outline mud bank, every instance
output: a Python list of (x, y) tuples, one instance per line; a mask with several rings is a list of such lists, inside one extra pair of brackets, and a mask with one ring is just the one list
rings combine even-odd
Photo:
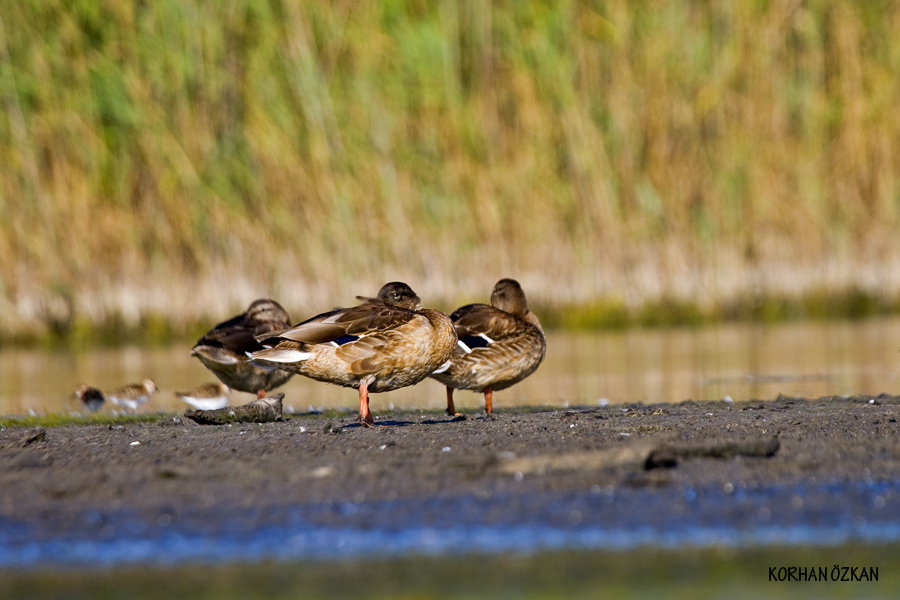
[(547, 550), (551, 549), (842, 543), (857, 541), (896, 542), (900, 537), (900, 396), (780, 398), (739, 403), (712, 402), (501, 412), (492, 418), (472, 413), (458, 420), (442, 414), (411, 411), (378, 414), (379, 428), (359, 428), (351, 416), (296, 415), (277, 423), (204, 426), (175, 415), (155, 424), (53, 427), (40, 430), (9, 427), (0, 434), (0, 568), (56, 564), (159, 563), (189, 559), (212, 562), (308, 557), (333, 558), (371, 554), (426, 554)]

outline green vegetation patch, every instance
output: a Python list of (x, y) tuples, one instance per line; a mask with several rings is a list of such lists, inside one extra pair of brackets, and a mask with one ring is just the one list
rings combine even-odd
[[(900, 579), (893, 558), (897, 556), (897, 545), (849, 545), (823, 548), (807, 547), (721, 548), (665, 550), (649, 547), (620, 551), (556, 551), (537, 553), (466, 554), (449, 556), (372, 557), (365, 559), (283, 562), (240, 562), (218, 565), (196, 563), (169, 567), (151, 566), (0, 571), (9, 597), (22, 600), (75, 598), (148, 600), (187, 597), (198, 599), (364, 598), (369, 600), (444, 598), (449, 599), (498, 598), (593, 600), (597, 598), (749, 599), (759, 598), (761, 589), (770, 600), (813, 596), (819, 598), (895, 598)], [(878, 582), (802, 581), (770, 580), (770, 569), (797, 567), (833, 569), (835, 565), (877, 568)]]

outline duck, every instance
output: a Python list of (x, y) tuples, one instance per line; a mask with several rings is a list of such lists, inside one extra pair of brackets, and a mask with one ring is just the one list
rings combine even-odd
[(95, 412), (100, 409), (105, 402), (105, 398), (102, 392), (97, 388), (82, 384), (76, 388), (73, 395), (89, 412)]
[(358, 423), (366, 427), (374, 426), (374, 418), (369, 408), (368, 394), (391, 391), (418, 383), (446, 364), (458, 341), (453, 324), (447, 315), (435, 309), (422, 308), (420, 297), (404, 282), (389, 282), (382, 287), (375, 298), (358, 296), (361, 304), (348, 308), (340, 308), (322, 313), (277, 334), (257, 336), (257, 340), (266, 348), (250, 354), (250, 363), (257, 366), (283, 369), (320, 381), (357, 389), (359, 397)]
[(135, 411), (141, 406), (147, 403), (157, 389), (154, 381), (149, 379), (144, 379), (142, 383), (135, 383), (126, 385), (111, 391), (106, 392), (105, 396), (112, 404), (125, 406), (125, 407)]
[(199, 386), (189, 391), (183, 392), (175, 392), (175, 395), (188, 404), (198, 410), (213, 410), (224, 408), (228, 403), (231, 391), (229, 387), (223, 383), (219, 382), (211, 382)]
[(450, 314), (458, 339), (448, 367), (437, 370), (430, 376), (446, 386), (447, 414), (458, 417), (453, 398), (454, 389), (463, 389), (483, 393), (486, 414), (493, 414), (492, 400), (493, 392), (505, 389), (523, 380), (536, 370), (546, 355), (546, 339), (539, 318), (528, 309), (526, 296), (519, 282), (510, 278), (503, 278), (496, 283), (492, 291), (490, 305), (476, 303), (462, 306)]
[(267, 298), (260, 298), (252, 302), (244, 312), (218, 324), (199, 339), (191, 351), (192, 356), (197, 357), (220, 381), (233, 390), (256, 394), (258, 399), (264, 398), (267, 392), (284, 384), (294, 375), (290, 372), (280, 369), (254, 367), (248, 362), (248, 353), (263, 349), (254, 336), (268, 334), (290, 328), (291, 322), (288, 313), (277, 301)]

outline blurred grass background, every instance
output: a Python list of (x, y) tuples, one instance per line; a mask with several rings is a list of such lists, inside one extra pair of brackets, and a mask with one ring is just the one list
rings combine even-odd
[(693, 322), (709, 319), (861, 315), (897, 309), (900, 288), (900, 3), (895, 1), (781, 0), (487, 2), (208, 0), (21, 0), (0, 6), (0, 338), (24, 340), (47, 336), (90, 337), (98, 330), (162, 336), (188, 334), (223, 319), (261, 295), (279, 298), (296, 320), (376, 291), (385, 280), (405, 279), (429, 305), (449, 310), (464, 302), (486, 301), (495, 280), (515, 276), (549, 325), (573, 327)]

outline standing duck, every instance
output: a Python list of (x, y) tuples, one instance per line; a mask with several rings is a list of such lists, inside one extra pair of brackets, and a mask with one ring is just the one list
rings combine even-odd
[(358, 421), (364, 426), (374, 426), (374, 421), (368, 403), (368, 394), (393, 390), (418, 383), (447, 362), (458, 341), (452, 323), (445, 314), (437, 310), (422, 308), (419, 298), (407, 284), (400, 282), (384, 284), (376, 298), (357, 297), (364, 302), (355, 307), (337, 309), (318, 315), (287, 330), (270, 336), (258, 336), (259, 341), (267, 348), (251, 354), (251, 363), (258, 366), (288, 370), (321, 381), (358, 389), (360, 404)]
[(281, 369), (263, 368), (250, 365), (246, 354), (263, 349), (254, 337), (288, 329), (291, 325), (289, 315), (279, 303), (270, 299), (258, 299), (251, 303), (245, 312), (217, 325), (203, 336), (192, 349), (191, 354), (196, 357), (227, 386), (235, 390), (257, 394), (257, 398), (263, 398), (266, 392), (285, 384), (294, 374)]
[(506, 278), (497, 282), (492, 293), (490, 306), (483, 304), (472, 304), (461, 307), (450, 315), (459, 339), (448, 368), (436, 371), (430, 376), (447, 386), (447, 411), (451, 416), (457, 414), (453, 399), (454, 389), (466, 389), (485, 394), (485, 413), (492, 414), (492, 395), (494, 391), (505, 389), (517, 383), (535, 371), (545, 356), (546, 340), (539, 319), (528, 308), (525, 294), (517, 280)]

